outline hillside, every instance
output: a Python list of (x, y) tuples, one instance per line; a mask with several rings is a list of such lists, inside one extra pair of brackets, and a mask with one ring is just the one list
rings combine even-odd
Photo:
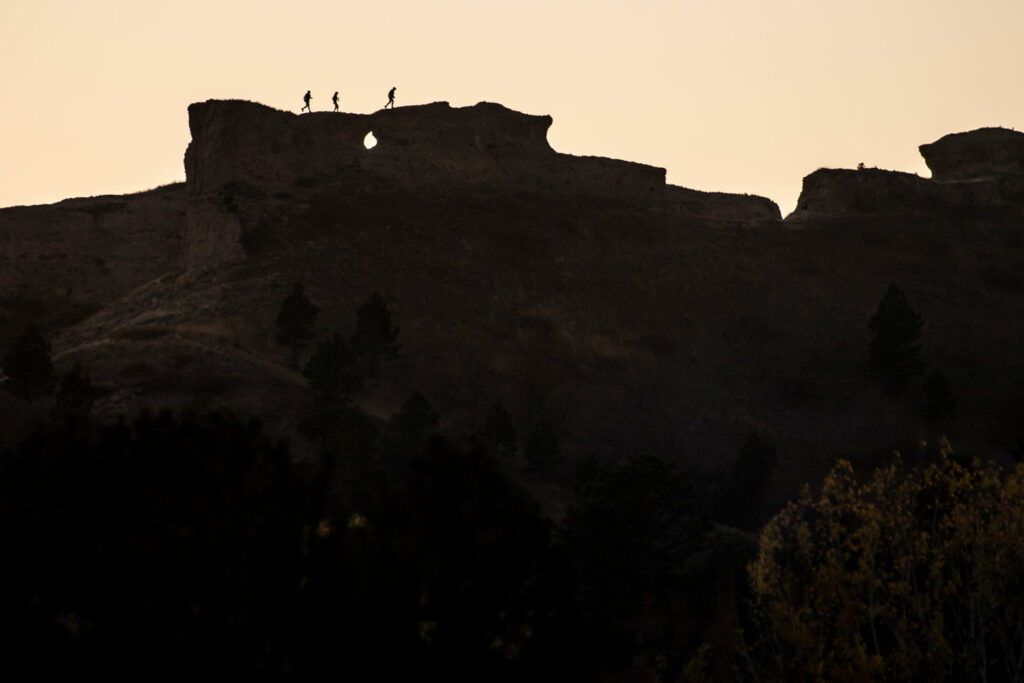
[[(319, 336), (352, 330), (356, 309), (375, 290), (383, 295), (400, 330), (401, 355), (364, 392), (359, 402), (370, 415), (384, 420), (417, 388), (441, 411), (443, 424), (455, 434), (477, 430), (491, 401), (502, 400), (523, 436), (543, 420), (554, 424), (572, 458), (646, 451), (708, 471), (729, 465), (745, 435), (755, 429), (779, 446), (781, 496), (823, 471), (839, 454), (860, 458), (945, 432), (966, 451), (1002, 457), (1023, 426), (1024, 358), (1020, 353), (1024, 296), (1024, 135), (996, 128), (957, 135), (920, 148), (935, 175), (932, 179), (876, 169), (815, 171), (806, 178), (797, 210), (783, 221), (775, 204), (761, 197), (700, 192), (666, 185), (664, 169), (623, 161), (555, 153), (545, 140), (551, 117), (523, 115), (492, 103), (452, 109), (445, 102), (360, 115), (323, 113), (298, 116), (248, 102), (210, 101), (189, 107), (192, 142), (185, 156), (186, 183), (144, 193), (0, 210), (0, 310), (8, 336), (31, 317), (46, 325), (59, 370), (80, 360), (104, 395), (94, 409), (106, 417), (160, 405), (227, 405), (258, 416), (301, 447), (295, 430), (315, 404), (286, 349), (275, 344), (275, 316), (293, 282), (301, 282), (320, 310)], [(920, 388), (900, 400), (887, 399), (867, 372), (868, 320), (893, 280), (925, 321), (922, 342), (924, 359), (950, 379), (959, 411), (939, 424), (920, 417)], [(367, 150), (362, 141), (371, 131), (379, 144)]]

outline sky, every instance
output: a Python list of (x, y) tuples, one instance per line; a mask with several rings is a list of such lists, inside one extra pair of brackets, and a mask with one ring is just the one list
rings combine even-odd
[(345, 0), (0, 0), (0, 207), (54, 202), (69, 197), (132, 193), (184, 179), (183, 154), (189, 140), (187, 106), (208, 99), (247, 99), (298, 113), (305, 90), (312, 90), (314, 110), (331, 109), (330, 95), (338, 89), (343, 111), (368, 113), (381, 108), (395, 85), (397, 106), (443, 101), (462, 107), (489, 100), (526, 113), (554, 117), (548, 140), (557, 152), (624, 159), (666, 168), (668, 183), (701, 190), (758, 194), (776, 200), (784, 215), (795, 207), (803, 177), (822, 167), (854, 168), (856, 164), (929, 175), (916, 147), (945, 135), (993, 125), (1024, 130), (1024, 0), (399, 0), (352, 3)]

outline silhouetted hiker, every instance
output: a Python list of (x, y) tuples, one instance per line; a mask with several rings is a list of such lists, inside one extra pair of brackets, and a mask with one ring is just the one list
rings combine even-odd
[(304, 96), (303, 99), (305, 103), (304, 107), (299, 111), (305, 110), (309, 111), (311, 114), (310, 103), (312, 97), (311, 93), (308, 89), (307, 92)]
[(334, 106), (334, 110), (335, 112), (339, 111), (339, 93), (336, 91), (333, 96), (332, 99)]
[(388, 93), (388, 102), (384, 108), (387, 108), (389, 104), (393, 110), (394, 109), (395, 87), (392, 87)]

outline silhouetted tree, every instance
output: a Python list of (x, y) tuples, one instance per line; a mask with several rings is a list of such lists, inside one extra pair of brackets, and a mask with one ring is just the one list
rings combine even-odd
[(924, 415), (931, 420), (939, 420), (952, 414), (956, 407), (957, 401), (952, 395), (949, 381), (944, 374), (937, 372), (931, 372), (924, 382), (924, 389), (926, 396), (926, 401), (924, 405)]
[(63, 426), (44, 429), (0, 460), (0, 550), (5, 578), (0, 584), (0, 627), (5, 635), (5, 673), (28, 662), (36, 680), (65, 680), (81, 677), (103, 680), (179, 680), (189, 672), (246, 672), (247, 679), (283, 678), (293, 649), (291, 632), (303, 563), (303, 528), (315, 528), (323, 499), (302, 470), (292, 466), (287, 450), (266, 436), (256, 421), (244, 422), (224, 413), (177, 415), (167, 412), (109, 425), (66, 422)]
[(303, 374), (309, 381), (311, 389), (319, 396), (329, 399), (340, 399), (347, 400), (362, 388), (363, 377), (357, 363), (355, 351), (347, 340), (339, 334), (335, 333), (319, 345), (305, 367)]
[(920, 346), (918, 342), (923, 322), (920, 315), (909, 306), (905, 295), (896, 284), (892, 282), (869, 323), (869, 327), (875, 333), (870, 345), (869, 363), (888, 393), (895, 394), (904, 389), (912, 378), (922, 373), (926, 364), (920, 358)]
[[(338, 500), (330, 473), (310, 460), (298, 463), (256, 423), (225, 414), (163, 413), (107, 425), (68, 422), (39, 432), (15, 450), (0, 451), (0, 548), (4, 577), (0, 584), (0, 630), (4, 635), (4, 672), (11, 680), (179, 680), (200, 670), (204, 677), (307, 681), (339, 678), (360, 681), (459, 680), (496, 681), (569, 680), (582, 663), (567, 656), (585, 649), (565, 647), (574, 622), (572, 574), (535, 502), (501, 473), (494, 460), (478, 450), (459, 449), (433, 437), (405, 457), (402, 476), (391, 482), (370, 475), (354, 483), (364, 489), (357, 514)], [(417, 400), (398, 429), (420, 435), (437, 423)]]
[(83, 371), (80, 362), (76, 361), (70, 371), (62, 376), (60, 385), (56, 394), (53, 412), (54, 418), (87, 421), (91, 415), (94, 397), (90, 376)]
[(397, 413), (392, 418), (389, 424), (389, 429), (401, 434), (414, 444), (418, 443), (437, 430), (440, 416), (423, 394), (418, 391), (413, 391)]
[(385, 470), (393, 475), (403, 470), (409, 456), (417, 451), (427, 438), (437, 432), (439, 424), (439, 414), (423, 394), (416, 389), (391, 418), (377, 445), (377, 455)]
[(496, 454), (504, 456), (515, 456), (517, 434), (511, 416), (500, 401), (495, 401), (491, 406), (487, 414), (484, 426), (480, 436), (487, 448)]
[(292, 348), (292, 364), (297, 367), (299, 349), (307, 344), (312, 340), (315, 333), (315, 325), (319, 309), (308, 298), (301, 283), (295, 282), (292, 290), (282, 303), (276, 320), (277, 332), (277, 344)]
[(523, 446), (523, 454), (533, 472), (539, 474), (549, 474), (562, 460), (562, 456), (559, 436), (551, 420), (545, 418), (538, 421), (527, 437)]
[(354, 331), (351, 339), (353, 347), (367, 365), (369, 376), (376, 376), (382, 358), (393, 358), (397, 355), (398, 347), (395, 342), (400, 330), (392, 326), (391, 315), (387, 305), (379, 293), (374, 292), (368, 300), (359, 307)]
[[(638, 632), (642, 631), (646, 647), (660, 650), (665, 661), (658, 667), (658, 680), (678, 680), (679, 671), (703, 641), (721, 597), (734, 580), (742, 580), (745, 554), (729, 561), (725, 554), (735, 554), (727, 539), (716, 539), (710, 522), (695, 512), (693, 490), (687, 478), (664, 461), (647, 454), (602, 467), (579, 488), (569, 506), (562, 525), (562, 538), (579, 574), (579, 594), (584, 620), (593, 627), (594, 655), (626, 669)], [(644, 624), (631, 629), (627, 624)]]
[(777, 465), (777, 455), (776, 448), (764, 440), (758, 432), (752, 432), (746, 439), (740, 449), (732, 468), (724, 499), (725, 506), (721, 515), (723, 521), (745, 527), (755, 525), (766, 492)]
[(7, 386), (12, 393), (30, 402), (49, 389), (54, 378), (54, 372), (51, 360), (51, 351), (49, 343), (34, 325), (29, 324), (4, 355), (2, 365), (8, 379)]
[(516, 681), (570, 679), (564, 642), (574, 584), (566, 562), (552, 542), (550, 528), (531, 499), (504, 476), (494, 461), (478, 450), (460, 449), (435, 436), (407, 455), (399, 483), (373, 484), (374, 492), (363, 497), (369, 502), (356, 514), (310, 540), (310, 570), (302, 595), (302, 651), (293, 663), (299, 680), (310, 672), (335, 670), (350, 680), (437, 680)]
[(605, 595), (626, 599), (640, 591), (664, 587), (666, 581), (682, 572), (685, 558), (703, 546), (710, 524), (694, 513), (692, 488), (684, 476), (673, 471), (667, 463), (653, 456), (645, 455), (630, 458), (612, 466), (605, 466), (578, 490), (568, 509), (563, 526), (565, 541), (580, 564), (583, 576)]

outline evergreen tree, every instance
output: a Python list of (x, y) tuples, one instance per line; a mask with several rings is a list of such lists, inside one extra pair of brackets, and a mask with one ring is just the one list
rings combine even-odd
[(418, 391), (413, 391), (398, 413), (393, 416), (389, 425), (389, 430), (403, 436), (414, 446), (430, 435), (436, 433), (439, 425), (439, 415), (423, 394)]
[(398, 328), (392, 326), (391, 315), (387, 305), (379, 293), (375, 292), (357, 311), (357, 320), (351, 340), (354, 348), (361, 358), (366, 362), (370, 376), (376, 376), (381, 358), (393, 358), (397, 355), (398, 347), (395, 341), (399, 332)]
[(12, 393), (30, 402), (48, 389), (53, 381), (54, 373), (51, 358), (51, 349), (49, 343), (33, 324), (29, 324), (3, 357), (2, 367), (8, 379), (8, 387)]
[(870, 366), (889, 394), (894, 395), (905, 389), (911, 379), (923, 373), (926, 364), (920, 358), (920, 346), (918, 342), (923, 322), (921, 316), (910, 307), (903, 291), (893, 282), (889, 287), (876, 312), (869, 321), (869, 326), (875, 335), (870, 345)]
[(298, 366), (298, 352), (300, 348), (312, 340), (315, 332), (315, 325), (319, 309), (308, 298), (301, 283), (295, 282), (292, 291), (283, 301), (276, 320), (277, 330), (277, 344), (285, 346), (289, 346), (292, 350), (292, 364)]
[(302, 373), (309, 381), (311, 389), (318, 395), (330, 399), (348, 399), (362, 388), (363, 378), (358, 367), (355, 351), (347, 340), (339, 334), (336, 333), (319, 345)]
[(500, 401), (495, 401), (488, 412), (484, 426), (480, 436), (488, 449), (494, 453), (506, 456), (513, 456), (516, 451), (516, 444), (517, 434), (510, 415)]
[(85, 421), (89, 419), (91, 415), (94, 397), (90, 376), (83, 372), (80, 362), (76, 361), (70, 371), (62, 376), (60, 386), (57, 392), (53, 412), (54, 416), (60, 418)]

